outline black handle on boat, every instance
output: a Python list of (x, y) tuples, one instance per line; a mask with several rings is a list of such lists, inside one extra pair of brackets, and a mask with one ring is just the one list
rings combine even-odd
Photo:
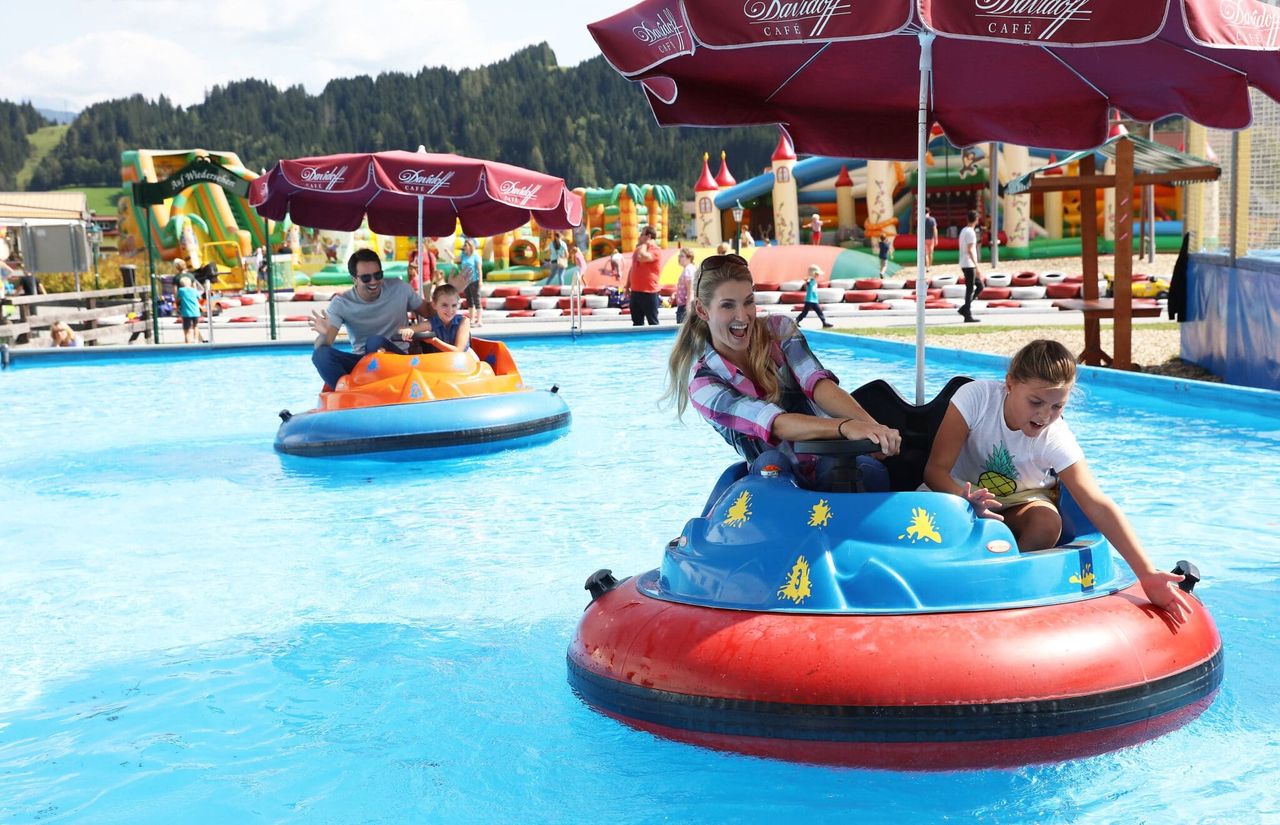
[(1185, 560), (1179, 560), (1171, 572), (1175, 574), (1179, 574), (1184, 577), (1182, 581), (1178, 583), (1178, 587), (1187, 593), (1191, 593), (1196, 585), (1201, 579), (1199, 571), (1197, 566), (1189, 561)]
[(278, 415), (283, 422), (288, 422), (294, 415), (287, 409), (279, 411)]
[(618, 586), (620, 582), (613, 576), (611, 569), (600, 569), (589, 576), (583, 588), (589, 591), (593, 602)]
[(882, 450), (881, 446), (868, 439), (855, 440), (839, 439), (795, 442), (793, 446), (794, 453), (801, 454), (839, 456), (841, 455), (854, 456), (874, 453)]

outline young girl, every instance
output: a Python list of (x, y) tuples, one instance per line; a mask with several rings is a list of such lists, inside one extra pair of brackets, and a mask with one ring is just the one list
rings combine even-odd
[(820, 306), (817, 292), (818, 286), (818, 278), (823, 274), (823, 270), (817, 265), (810, 265), (808, 272), (803, 308), (795, 322), (798, 327), (809, 312), (814, 312), (821, 321), (823, 328), (830, 328), (835, 326), (828, 322)]
[(1055, 547), (1061, 534), (1062, 520), (1056, 506), (1059, 479), (1065, 485), (1088, 518), (1114, 546), (1135, 573), (1148, 598), (1180, 624), (1191, 611), (1191, 603), (1176, 585), (1183, 577), (1155, 569), (1129, 523), (1113, 501), (1100, 490), (1071, 431), (1061, 416), (1077, 376), (1075, 358), (1059, 342), (1039, 339), (1024, 346), (1012, 358), (1004, 381), (972, 381), (955, 392), (936, 436), (923, 479), (930, 490), (956, 494), (968, 500), (978, 516), (1006, 521), (1022, 551)]
[(900, 445), (900, 433), (874, 421), (849, 394), (841, 390), (834, 375), (822, 367), (789, 317), (783, 315), (757, 316), (752, 275), (744, 258), (731, 254), (705, 258), (695, 276), (691, 301), (693, 310), (679, 332), (669, 362), (667, 398), (675, 398), (678, 414), (690, 403), (749, 462), (771, 447), (794, 460), (791, 442), (824, 439), (869, 439), (879, 445), (884, 455), (896, 455)]
[(436, 287), (431, 298), (432, 316), (419, 323), (408, 326), (400, 330), (401, 337), (410, 341), (416, 333), (430, 332), (432, 344), (439, 350), (454, 351), (463, 351), (470, 347), (470, 324), (468, 318), (459, 312), (461, 298), (455, 286), (448, 284), (443, 284)]
[(482, 308), (480, 294), (480, 288), (482, 284), (483, 272), (481, 259), (476, 251), (474, 242), (468, 238), (463, 243), (461, 256), (458, 260), (459, 275), (466, 280), (463, 285), (464, 295), (468, 302), (468, 310), (471, 325), (478, 326), (482, 325)]
[(694, 264), (694, 253), (688, 249), (682, 247), (678, 254), (678, 262), (683, 268), (678, 278), (673, 298), (673, 302), (676, 309), (676, 324), (683, 324), (687, 316), (689, 300), (696, 268)]

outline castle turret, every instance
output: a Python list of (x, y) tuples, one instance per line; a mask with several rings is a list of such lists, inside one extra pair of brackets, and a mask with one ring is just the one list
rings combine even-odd
[[(1045, 191), (1043, 196), (1044, 225), (1048, 239), (1060, 239), (1064, 237), (1064, 228), (1063, 193), (1059, 191)], [(1063, 170), (1059, 168), (1049, 170), (1044, 173), (1045, 176), (1063, 176)], [(1049, 157), (1049, 164), (1056, 163), (1056, 155), (1051, 153)]]
[(705, 153), (702, 174), (694, 187), (695, 199), (695, 223), (697, 243), (701, 246), (714, 247), (722, 242), (721, 215), (714, 202), (715, 195), (720, 188), (716, 180), (711, 176), (708, 165), (709, 154)]
[[(1103, 238), (1107, 241), (1115, 242), (1116, 191), (1114, 187), (1103, 188)], [(1127, 128), (1123, 125), (1119, 112), (1113, 112), (1113, 118), (1108, 135), (1108, 139), (1128, 134)], [(1115, 175), (1116, 171), (1115, 161), (1109, 158), (1105, 162), (1102, 170), (1104, 175)], [(1127, 208), (1132, 209), (1131, 193), (1124, 193), (1124, 199)]]
[(721, 156), (721, 162), (719, 170), (715, 178), (715, 181), (721, 189), (727, 189), (737, 185), (737, 181), (728, 170), (726, 158), (726, 152), (722, 149)]
[(854, 229), (856, 221), (855, 205), (853, 191), (853, 182), (848, 173), (847, 166), (842, 166), (835, 183), (837, 213), (837, 228), (840, 232), (842, 237), (846, 237)]
[[(1003, 228), (1006, 234), (1009, 257), (1016, 259), (1028, 257), (1029, 245), (1031, 233), (1031, 193), (1014, 195), (1005, 195), (1002, 200)], [(1030, 157), (1027, 147), (1004, 143), (1001, 150), (1002, 156), (998, 168), (1001, 184), (1030, 172)]]
[(783, 131), (772, 158), (774, 230), (774, 236), (778, 245), (794, 245), (799, 243), (799, 215), (797, 186), (793, 176), (793, 170), (797, 160), (794, 148), (787, 134)]
[(867, 217), (864, 228), (870, 238), (878, 238), (881, 233), (895, 218), (893, 211), (893, 197), (897, 184), (897, 179), (893, 162), (881, 160), (869, 160), (866, 167), (867, 183), (866, 189)]

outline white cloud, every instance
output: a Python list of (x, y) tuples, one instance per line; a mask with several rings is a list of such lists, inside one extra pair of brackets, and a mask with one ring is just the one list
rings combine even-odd
[(625, 0), (608, 0), (592, 4), (560, 0), (538, 3), (527, 0), (319, 0), (217, 0), (194, 5), (188, 0), (127, 0), (115, 3), (82, 3), (65, 0), (45, 0), (6, 8), (6, 22), (14, 24), (19, 35), (8, 40), (19, 47), (0, 53), (0, 99), (34, 101), (38, 106), (79, 109), (94, 102), (140, 93), (152, 99), (162, 94), (179, 105), (198, 103), (212, 86), (250, 77), (266, 79), (281, 87), (301, 84), (314, 95), (332, 78), (394, 71), (415, 72), (424, 66), (473, 67), (496, 61), (524, 46), (549, 41), (562, 65), (573, 65), (598, 53), (584, 26), (631, 4)]

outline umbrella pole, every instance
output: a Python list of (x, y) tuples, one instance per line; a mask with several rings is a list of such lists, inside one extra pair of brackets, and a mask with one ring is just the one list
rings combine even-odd
[(917, 199), (916, 208), (917, 269), (916, 282), (916, 360), (915, 403), (919, 405), (925, 403), (924, 390), (925, 346), (925, 305), (927, 296), (925, 240), (924, 235), (926, 192), (925, 158), (929, 131), (928, 114), (932, 67), (932, 43), (936, 34), (926, 30), (918, 34), (921, 48), (920, 61), (920, 81), (918, 105)]
[(427, 286), (425, 282), (425, 265), (423, 235), (423, 218), (424, 196), (419, 195), (417, 199), (417, 248), (419, 291), (420, 300), (424, 298)]

